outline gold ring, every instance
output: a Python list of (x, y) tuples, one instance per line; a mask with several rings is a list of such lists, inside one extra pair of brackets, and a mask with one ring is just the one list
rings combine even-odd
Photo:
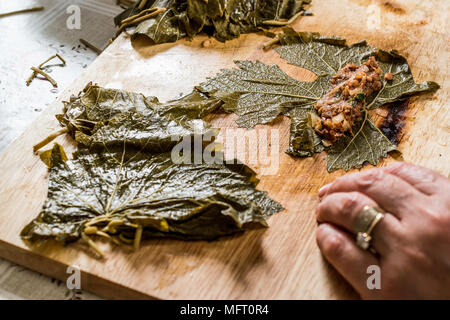
[(380, 220), (384, 217), (384, 213), (378, 208), (366, 205), (361, 211), (356, 220), (354, 224), (354, 231), (356, 234), (356, 242), (359, 247), (365, 250), (369, 249), (372, 238), (371, 234), (374, 228)]

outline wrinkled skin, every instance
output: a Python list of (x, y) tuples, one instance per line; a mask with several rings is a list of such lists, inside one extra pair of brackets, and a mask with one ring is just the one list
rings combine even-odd
[[(450, 179), (428, 169), (405, 163), (397, 163), (386, 168), (375, 169), (346, 175), (319, 190), (320, 202), (317, 208), (317, 218), (319, 225), (317, 232), (317, 242), (324, 256), (364, 299), (450, 299)], [(351, 232), (354, 221), (365, 205), (378, 206), (387, 212), (384, 218), (377, 224), (372, 233), (372, 246), (379, 253), (375, 254), (358, 248)], [(379, 265), (381, 272), (381, 289), (369, 290), (366, 285), (369, 275), (366, 268), (370, 265)]]

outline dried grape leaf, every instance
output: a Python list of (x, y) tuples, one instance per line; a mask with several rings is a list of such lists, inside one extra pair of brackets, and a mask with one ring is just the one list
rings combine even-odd
[(121, 25), (124, 20), (150, 8), (164, 8), (165, 10), (154, 17), (139, 22), (133, 34), (144, 34), (157, 43), (173, 42), (185, 37), (192, 38), (202, 31), (222, 42), (238, 37), (240, 34), (258, 31), (261, 26), (266, 26), (264, 22), (283, 19), (287, 20), (299, 13), (304, 12), (305, 5), (310, 3), (310, 0), (285, 0), (281, 1), (267, 0), (263, 1), (255, 0), (172, 0), (151, 0), (146, 2), (144, 6), (140, 8), (141, 0), (114, 18), (117, 26)]
[[(437, 83), (428, 81), (421, 84), (415, 84), (407, 61), (395, 51), (388, 52), (374, 48), (363, 41), (349, 46), (344, 38), (323, 36), (317, 33), (297, 32), (286, 26), (278, 36), (281, 46), (276, 49), (280, 56), (291, 64), (310, 70), (317, 75), (317, 80), (310, 82), (304, 82), (293, 79), (286, 74), (276, 65), (269, 66), (260, 62), (244, 61), (235, 62), (240, 69), (223, 70), (216, 76), (199, 85), (196, 89), (215, 98), (223, 100), (225, 111), (234, 112), (239, 116), (236, 122), (240, 127), (253, 128), (257, 123), (267, 124), (280, 114), (288, 115), (292, 121), (288, 153), (295, 156), (310, 156), (325, 149), (319, 138), (308, 123), (308, 113), (317, 114), (312, 105), (329, 90), (331, 77), (348, 64), (360, 65), (371, 56), (375, 57), (383, 73), (382, 80), (382, 89), (371, 96), (365, 97), (364, 122), (356, 124), (352, 131), (357, 133), (352, 137), (348, 136), (344, 137), (328, 149), (327, 162), (327, 171), (333, 171), (341, 168), (347, 170), (361, 167), (365, 162), (376, 164), (379, 158), (384, 157), (395, 148), (383, 134), (371, 121), (367, 114), (367, 110), (372, 109), (422, 93), (432, 92), (440, 88)], [(393, 80), (387, 80), (383, 76), (387, 73), (393, 73)]]
[(122, 148), (114, 147), (95, 152), (88, 148), (81, 147), (75, 154), (74, 160), (64, 161), (59, 147), (56, 144), (52, 152), (48, 196), (38, 217), (32, 221), (22, 230), (21, 237), (32, 241), (51, 238), (66, 242), (78, 240), (86, 232), (102, 235), (98, 230), (109, 237), (118, 237), (125, 241), (135, 238), (138, 229), (142, 228), (144, 235), (163, 237), (174, 237), (194, 240), (205, 239), (209, 240), (242, 231), (251, 227), (266, 226), (266, 218), (282, 209), (281, 205), (269, 198), (266, 193), (255, 189), (258, 181), (255, 177), (255, 172), (243, 164), (177, 164), (172, 161), (170, 152), (157, 154), (144, 152), (129, 145), (125, 139)]

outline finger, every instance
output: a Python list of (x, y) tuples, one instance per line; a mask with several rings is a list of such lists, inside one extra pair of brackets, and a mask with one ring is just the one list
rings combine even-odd
[(424, 200), (427, 200), (425, 195), (403, 180), (389, 173), (382, 169), (378, 168), (356, 173), (348, 174), (337, 179), (330, 184), (322, 188), (321, 192), (323, 198), (330, 194), (338, 192), (359, 192), (364, 194), (373, 200), (383, 209), (401, 219), (407, 214), (415, 211), (411, 209), (413, 203), (423, 203)]
[[(352, 192), (350, 193), (334, 193), (323, 199), (317, 207), (316, 213), (318, 222), (325, 222), (337, 225), (354, 234), (354, 225), (363, 208), (367, 205), (372, 206), (378, 206), (372, 199), (358, 192)], [(383, 256), (392, 250), (390, 244), (394, 243), (397, 234), (400, 229), (400, 221), (392, 215), (387, 213), (381, 221), (377, 223), (371, 234), (372, 236), (372, 245), (379, 254)]]
[(371, 265), (380, 265), (378, 259), (372, 254), (359, 248), (351, 237), (341, 230), (329, 224), (320, 224), (317, 230), (316, 238), (319, 248), (324, 256), (351, 285), (360, 295), (367, 296), (369, 290), (368, 290), (366, 285), (367, 277), (367, 268)]
[(438, 173), (426, 168), (408, 163), (404, 162), (397, 162), (383, 169), (387, 172), (398, 177), (402, 179), (413, 186), (418, 190), (428, 195), (436, 194), (441, 193), (450, 194), (450, 184), (449, 179)]

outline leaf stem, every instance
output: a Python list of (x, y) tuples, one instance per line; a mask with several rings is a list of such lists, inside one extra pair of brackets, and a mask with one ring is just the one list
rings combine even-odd
[(37, 73), (33, 71), (33, 72), (30, 76), (26, 81), (26, 85), (29, 86), (30, 84), (37, 74)]
[(141, 0), (141, 1), (138, 6), (138, 9), (141, 10), (143, 9), (147, 2), (147, 0)]
[(280, 39), (279, 40), (278, 34), (276, 37), (268, 41), (263, 44), (263, 49), (267, 49), (273, 45), (279, 43)]
[(25, 9), (14, 11), (9, 12), (0, 14), (0, 18), (1, 18), (17, 14), (32, 12), (45, 10), (43, 6), (39, 6), (37, 7), (36, 7)]
[(133, 240), (129, 239), (127, 239), (127, 238), (122, 235), (124, 234), (119, 234), (119, 236), (118, 236), (121, 241), (127, 244), (132, 244), (133, 242)]
[(96, 245), (94, 241), (90, 238), (83, 232), (81, 235), (82, 239), (87, 242), (88, 245), (96, 252), (102, 257), (100, 258), (104, 258), (105, 256), (104, 252)]
[(133, 20), (138, 18), (148, 13), (154, 12), (155, 11), (159, 9), (157, 7), (153, 7), (155, 8), (146, 9), (142, 11), (135, 15), (129, 17), (121, 21), (121, 25), (128, 22), (133, 21)]
[(146, 15), (139, 17), (136, 18), (128, 22), (122, 24), (118, 30), (117, 31), (115, 36), (117, 37), (125, 28), (131, 26), (135, 24), (154, 17), (167, 10), (165, 9), (167, 8), (160, 8), (155, 11)]
[(137, 250), (139, 249), (142, 237), (143, 229), (141, 225), (139, 225), (135, 233), (134, 244), (134, 249)]
[(39, 65), (38, 68), (40, 69), (48, 62), (55, 58), (57, 58), (64, 64), (62, 65), (66, 65), (66, 61), (58, 54), (56, 54), (50, 57)]
[(35, 152), (37, 151), (52, 141), (56, 138), (61, 135), (69, 132), (69, 128), (65, 127), (51, 134), (43, 140), (35, 145), (33, 147), (33, 151)]
[(36, 74), (40, 74), (45, 77), (48, 81), (50, 81), (53, 86), (56, 87), (57, 87), (57, 83), (52, 77), (42, 70), (38, 68), (34, 67), (31, 67), (31, 71), (32, 69)]
[(280, 26), (285, 26), (290, 24), (294, 22), (303, 12), (304, 11), (300, 11), (289, 19), (290, 20), (285, 21), (273, 20), (269, 20), (263, 21), (264, 26), (265, 25)]
[(38, 73), (42, 75), (48, 80), (51, 82), (54, 87), (57, 87), (57, 82), (53, 79), (46, 73), (41, 69), (46, 63), (53, 59), (57, 57), (62, 62), (65, 67), (66, 63), (66, 62), (59, 54), (56, 54), (43, 61), (37, 68), (33, 67), (30, 68), (34, 71), (26, 81), (26, 85), (29, 86), (32, 81), (37, 75)]
[(87, 41), (87, 40), (81, 38), (79, 39), (80, 43), (81, 43), (92, 50), (93, 51), (97, 53), (99, 56), (102, 52), (103, 51), (92, 44)]

